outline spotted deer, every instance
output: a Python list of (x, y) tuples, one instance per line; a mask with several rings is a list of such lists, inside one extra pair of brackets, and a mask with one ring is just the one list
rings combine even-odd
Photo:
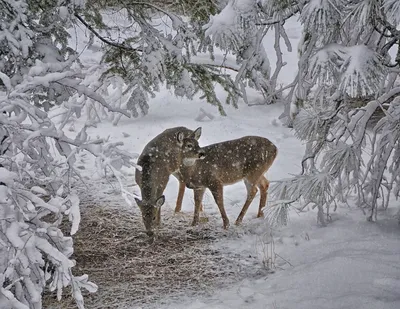
[[(137, 164), (142, 167), (140, 172), (137, 168), (135, 174), (135, 179), (140, 188), (142, 200), (135, 198), (136, 202), (142, 213), (142, 218), (146, 231), (149, 236), (154, 236), (153, 228), (160, 225), (161, 217), (161, 206), (165, 203), (165, 198), (163, 194), (171, 174), (178, 178), (176, 174), (182, 162), (182, 149), (184, 138), (195, 141), (198, 147), (198, 140), (201, 135), (201, 126), (194, 131), (184, 127), (175, 127), (166, 130), (159, 134), (147, 144), (138, 159)], [(175, 211), (180, 212), (185, 189), (185, 183), (180, 181), (177, 201)], [(194, 150), (191, 153), (186, 155), (186, 160), (190, 160), (191, 156), (199, 157)]]
[[(272, 142), (265, 138), (256, 136), (246, 136), (241, 138), (214, 144), (201, 148), (198, 145), (197, 141), (191, 138), (186, 138), (183, 142), (182, 163), (179, 169), (179, 178), (185, 183), (187, 187), (194, 190), (195, 210), (192, 225), (197, 225), (199, 221), (200, 206), (206, 189), (210, 190), (220, 211), (225, 229), (229, 228), (229, 220), (225, 211), (223, 199), (223, 187), (244, 180), (247, 191), (247, 198), (235, 224), (239, 226), (258, 190), (260, 190), (260, 200), (257, 218), (263, 216), (263, 209), (266, 205), (269, 182), (264, 175), (272, 165), (277, 155), (277, 148)], [(192, 146), (191, 151), (187, 151), (187, 145)]]

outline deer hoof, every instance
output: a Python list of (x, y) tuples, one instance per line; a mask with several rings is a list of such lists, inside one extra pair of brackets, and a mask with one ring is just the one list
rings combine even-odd
[(236, 226), (240, 226), (242, 222), (241, 220), (236, 220), (235, 224)]

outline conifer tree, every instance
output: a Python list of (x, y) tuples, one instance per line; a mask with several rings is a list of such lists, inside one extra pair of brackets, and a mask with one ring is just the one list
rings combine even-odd
[(306, 150), (302, 162), (302, 171), (298, 176), (278, 182), (273, 189), (281, 210), (295, 201), (301, 201), (302, 208), (311, 205), (318, 208), (318, 218), (320, 223), (324, 225), (332, 207), (336, 208), (339, 203), (348, 203), (349, 196), (355, 196), (358, 206), (369, 211), (368, 220), (375, 220), (378, 206), (387, 209), (391, 198), (398, 198), (400, 194), (400, 33), (398, 29), (400, 22), (400, 2), (392, 0), (378, 1), (312, 0), (305, 2), (300, 12), (300, 18), (303, 28), (303, 34), (299, 50), (298, 74), (290, 108), (293, 125), (297, 137), (306, 142)]

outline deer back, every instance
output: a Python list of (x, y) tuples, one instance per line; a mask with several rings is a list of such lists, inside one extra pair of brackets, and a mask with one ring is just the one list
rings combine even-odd
[[(201, 148), (204, 153), (204, 159), (196, 161), (193, 165), (189, 166), (181, 165), (180, 172), (188, 187), (207, 187), (216, 181), (226, 184), (233, 184), (254, 173), (262, 173), (268, 170), (272, 164), (277, 154), (277, 148), (272, 142), (265, 138), (256, 136), (246, 136), (241, 138), (229, 141), (222, 142), (214, 144)], [(183, 161), (186, 159), (183, 156)]]

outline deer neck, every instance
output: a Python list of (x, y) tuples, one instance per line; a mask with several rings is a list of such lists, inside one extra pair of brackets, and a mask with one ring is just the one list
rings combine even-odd
[(184, 179), (187, 178), (189, 178), (195, 173), (199, 163), (197, 161), (193, 163), (194, 162), (190, 162), (188, 165), (188, 162), (183, 158), (180, 165), (179, 170), (179, 172)]
[(164, 189), (164, 185), (168, 180), (169, 176), (169, 172), (163, 165), (157, 164), (153, 162), (147, 161), (142, 164), (142, 183), (141, 190), (142, 200), (146, 201), (153, 200), (157, 198), (162, 195)]

